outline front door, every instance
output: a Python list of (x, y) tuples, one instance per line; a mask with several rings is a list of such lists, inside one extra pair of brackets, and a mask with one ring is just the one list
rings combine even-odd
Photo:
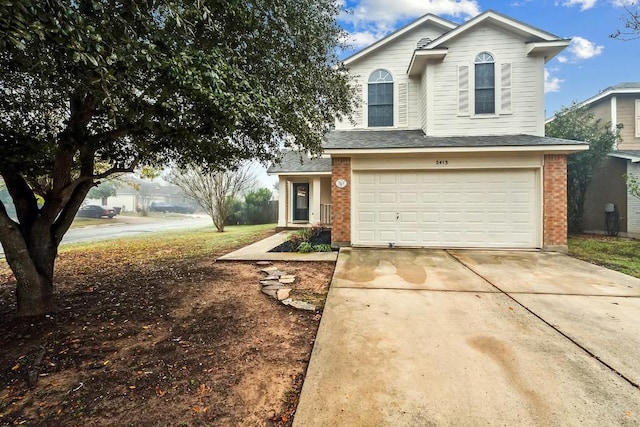
[(309, 217), (309, 183), (293, 183), (293, 221), (308, 221)]

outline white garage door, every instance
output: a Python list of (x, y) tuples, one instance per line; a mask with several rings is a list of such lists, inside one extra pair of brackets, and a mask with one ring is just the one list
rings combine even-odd
[(463, 247), (528, 248), (539, 247), (539, 196), (537, 172), (533, 169), (391, 172), (354, 172), (355, 182), (353, 244), (367, 246), (387, 245), (425, 247)]

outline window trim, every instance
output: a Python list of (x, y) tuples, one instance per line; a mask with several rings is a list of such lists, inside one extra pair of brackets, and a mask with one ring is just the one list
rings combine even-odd
[[(395, 82), (393, 76), (387, 69), (380, 68), (371, 72), (367, 81), (367, 110), (366, 114), (367, 120), (367, 128), (376, 128), (395, 127), (396, 115), (395, 109), (396, 107), (395, 95), (396, 97)], [(370, 89), (372, 85), (378, 85), (380, 84), (387, 84), (391, 85), (391, 103), (372, 104), (369, 98), (370, 96)], [(371, 106), (391, 106), (391, 124), (377, 125), (371, 125), (370, 115), (371, 115)], [(376, 77), (376, 72), (379, 75)]]
[[(496, 84), (496, 61), (494, 55), (487, 51), (483, 51), (476, 55), (474, 62), (473, 95), (474, 95), (473, 104), (474, 109), (473, 114), (477, 116), (490, 116), (497, 115), (496, 100), (496, 95), (497, 91)], [(477, 95), (479, 90), (486, 91), (491, 89), (493, 96), (493, 107), (491, 112), (478, 112), (478, 97)], [(477, 74), (478, 66), (491, 64), (493, 85), (485, 87), (478, 88), (478, 72)]]

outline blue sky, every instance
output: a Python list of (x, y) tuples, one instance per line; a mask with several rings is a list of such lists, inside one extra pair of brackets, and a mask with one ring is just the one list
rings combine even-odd
[(545, 93), (546, 117), (552, 116), (560, 107), (568, 106), (574, 101), (582, 101), (613, 85), (623, 82), (640, 81), (640, 39), (625, 41), (609, 38), (610, 34), (623, 27), (622, 19), (627, 12), (624, 7), (633, 5), (634, 0), (514, 0), (510, 1), (454, 0), (340, 0), (343, 9), (352, 11), (342, 14), (339, 21), (349, 34), (347, 42), (354, 48), (351, 52), (345, 52), (344, 57), (367, 46), (426, 13), (432, 13), (460, 24), (476, 15), (490, 9), (522, 21), (563, 38), (572, 38), (571, 45), (547, 64), (545, 70)]

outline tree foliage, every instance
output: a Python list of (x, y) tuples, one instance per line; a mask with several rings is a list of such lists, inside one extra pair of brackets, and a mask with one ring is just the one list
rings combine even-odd
[(267, 188), (262, 188), (245, 194), (244, 201), (243, 214), (245, 223), (250, 224), (261, 224), (268, 223), (270, 218), (270, 207), (269, 203), (273, 193)]
[(613, 148), (619, 139), (619, 131), (623, 125), (618, 125), (613, 129), (611, 123), (604, 124), (585, 108), (574, 105), (562, 109), (546, 126), (546, 136), (589, 142), (589, 150), (569, 155), (567, 163), (568, 197), (568, 226), (571, 231), (581, 231), (585, 193), (597, 168)]
[(624, 7), (626, 13), (621, 19), (623, 22), (623, 29), (617, 29), (610, 37), (623, 40), (628, 40), (640, 38), (640, 3), (634, 2), (631, 4)]
[(181, 189), (186, 196), (196, 201), (209, 215), (218, 231), (223, 232), (228, 219), (233, 214), (236, 207), (238, 197), (255, 185), (256, 181), (255, 173), (250, 165), (243, 165), (236, 168), (223, 171), (211, 171), (195, 164), (190, 166), (173, 168), (167, 176), (167, 180)]
[(350, 113), (353, 93), (346, 74), (334, 55), (343, 35), (336, 21), (340, 5), (333, 0), (144, 0), (135, 2), (98, 0), (21, 0), (0, 3), (0, 172), (16, 208), (17, 222), (8, 217), (4, 204), (0, 204), (0, 240), (17, 281), (18, 314), (40, 314), (53, 310), (53, 271), (58, 246), (93, 183), (117, 173), (130, 172), (140, 166), (160, 166), (170, 160), (177, 165), (198, 164), (217, 171), (247, 159), (271, 160), (281, 144), (319, 152), (321, 137), (335, 117)]
[(109, 197), (117, 196), (117, 189), (119, 188), (119, 184), (112, 180), (101, 182), (101, 183), (94, 187), (88, 192), (87, 197), (91, 199), (100, 199), (104, 205)]

